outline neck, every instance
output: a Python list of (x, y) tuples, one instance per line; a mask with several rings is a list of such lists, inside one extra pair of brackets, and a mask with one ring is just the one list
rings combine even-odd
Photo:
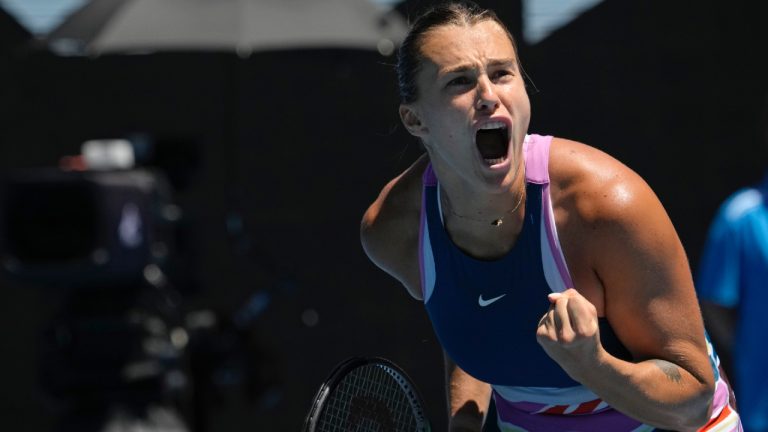
[(465, 184), (440, 183), (441, 201), (444, 215), (450, 219), (454, 219), (462, 225), (468, 225), (472, 224), (484, 227), (499, 227), (505, 223), (509, 226), (510, 219), (521, 220), (520, 216), (512, 218), (513, 215), (520, 215), (524, 213), (525, 185), (524, 170), (519, 170), (512, 183), (506, 190), (496, 193), (481, 193)]
[[(465, 253), (477, 259), (488, 260), (494, 260), (506, 255), (516, 242), (523, 228), (525, 217), (525, 183), (522, 182), (520, 191), (511, 190), (509, 194), (503, 194), (503, 199), (499, 196), (493, 196), (494, 199), (486, 201), (480, 200), (468, 201), (467, 211), (471, 212), (475, 209), (471, 219), (461, 215), (456, 208), (451, 207), (452, 203), (451, 198), (442, 193), (440, 195), (445, 228), (452, 242)], [(477, 207), (470, 207), (470, 203), (476, 203)], [(495, 225), (493, 221), (502, 221)], [(487, 204), (484, 208), (480, 206)]]

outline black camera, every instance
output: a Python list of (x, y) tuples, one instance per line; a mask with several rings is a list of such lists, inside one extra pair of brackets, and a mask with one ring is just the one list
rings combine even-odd
[(77, 286), (134, 284), (146, 276), (147, 266), (161, 265), (171, 249), (170, 225), (178, 216), (178, 212), (171, 202), (169, 187), (160, 174), (142, 170), (110, 171), (64, 171), (57, 169), (33, 169), (7, 175), (0, 188), (0, 264), (9, 278), (37, 284)]

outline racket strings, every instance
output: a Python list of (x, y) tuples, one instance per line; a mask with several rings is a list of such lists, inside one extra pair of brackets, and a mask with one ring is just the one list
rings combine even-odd
[(423, 429), (422, 413), (414, 403), (413, 392), (407, 382), (394, 371), (381, 365), (372, 364), (358, 367), (344, 377), (329, 394), (323, 411), (320, 415), (316, 430), (320, 432), (388, 432), (417, 431)]

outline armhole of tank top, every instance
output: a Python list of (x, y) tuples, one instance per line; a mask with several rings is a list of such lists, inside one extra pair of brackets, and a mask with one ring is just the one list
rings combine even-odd
[(573, 284), (558, 237), (550, 191), (550, 180), (548, 164), (551, 145), (551, 136), (539, 146), (534, 146), (532, 143), (538, 140), (539, 136), (527, 137), (528, 144), (526, 158), (533, 157), (534, 168), (531, 173), (536, 178), (531, 180), (542, 184), (541, 227), (540, 237), (543, 269), (546, 281), (553, 292), (561, 292), (574, 286)]
[(437, 207), (440, 219), (442, 226), (445, 226), (445, 223), (443, 215), (441, 195), (441, 188), (439, 187), (439, 183), (435, 186), (436, 188), (436, 195)]
[(429, 236), (429, 227), (426, 212), (427, 201), (426, 184), (422, 186), (422, 203), (420, 213), (420, 222), (418, 248), (420, 277), (422, 298), (424, 305), (428, 302), (433, 292), (436, 278), (434, 259)]
[(545, 278), (552, 292), (562, 292), (573, 286), (573, 282), (567, 267), (560, 243), (558, 238), (549, 191), (549, 184), (545, 184), (542, 188), (541, 234), (540, 236), (542, 257), (542, 264)]

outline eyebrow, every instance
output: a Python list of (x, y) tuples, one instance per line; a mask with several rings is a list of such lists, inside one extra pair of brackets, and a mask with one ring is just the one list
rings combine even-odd
[[(459, 73), (464, 72), (475, 69), (474, 64), (466, 63), (468, 64), (462, 64), (441, 70), (441, 74), (445, 75), (455, 73)], [(515, 59), (510, 58), (508, 59), (490, 59), (488, 62), (488, 66), (494, 67), (501, 66), (515, 67), (517, 63)]]

